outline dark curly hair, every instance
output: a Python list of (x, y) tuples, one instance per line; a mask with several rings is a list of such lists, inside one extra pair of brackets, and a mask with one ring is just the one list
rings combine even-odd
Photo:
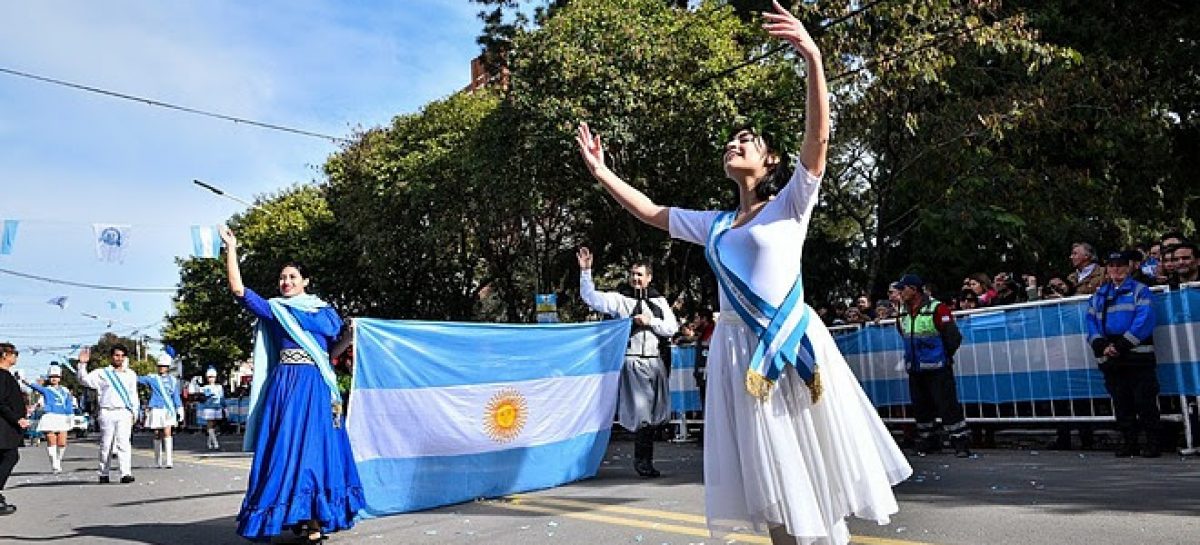
[(767, 131), (756, 128), (754, 124), (744, 123), (733, 127), (731, 135), (736, 135), (744, 131), (748, 132), (761, 139), (766, 147), (767, 154), (775, 156), (778, 160), (775, 164), (767, 166), (767, 174), (760, 179), (754, 189), (756, 198), (760, 201), (768, 200), (780, 192), (790, 180), (792, 175), (791, 160), (790, 155), (776, 145), (776, 138)]

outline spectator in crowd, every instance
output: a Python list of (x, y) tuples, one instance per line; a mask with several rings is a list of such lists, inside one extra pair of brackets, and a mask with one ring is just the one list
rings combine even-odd
[(875, 322), (877, 323), (883, 320), (891, 319), (895, 317), (895, 311), (892, 303), (888, 300), (880, 300), (876, 303), (875, 314)]
[(1172, 279), (1176, 263), (1174, 255), (1175, 246), (1163, 246), (1161, 250), (1161, 259), (1156, 272), (1155, 281), (1155, 285), (1169, 285)]
[(1195, 282), (1200, 281), (1200, 267), (1198, 267), (1196, 256), (1197, 244), (1185, 241), (1174, 247), (1173, 255), (1175, 267), (1174, 271), (1181, 283)]
[(1069, 296), (1072, 290), (1066, 281), (1059, 277), (1052, 277), (1043, 288), (1041, 294), (1041, 299), (1060, 299)]
[(1008, 305), (1026, 301), (1025, 300), (1024, 292), (1010, 274), (1002, 272), (995, 276), (993, 285), (996, 293), (991, 302), (991, 306), (1004, 305)]
[(959, 310), (973, 310), (981, 307), (979, 306), (977, 294), (972, 291), (968, 291), (963, 294), (959, 301)]
[(855, 300), (855, 306), (858, 310), (860, 314), (864, 317), (864, 321), (870, 321), (875, 319), (875, 310), (870, 296), (866, 294), (862, 294)]
[(1148, 287), (1131, 279), (1128, 256), (1122, 252), (1114, 252), (1108, 256), (1106, 264), (1107, 281), (1090, 299), (1087, 318), (1088, 341), (1104, 376), (1106, 389), (1112, 398), (1116, 421), (1124, 441), (1116, 453), (1117, 457), (1131, 457), (1138, 454), (1138, 431), (1144, 431), (1146, 435), (1146, 447), (1139, 452), (1145, 457), (1156, 457), (1160, 456), (1159, 443), (1160, 416), (1157, 403), (1159, 388), (1152, 335), (1155, 325), (1155, 314), (1152, 307), (1152, 295)]
[(868, 319), (862, 313), (856, 305), (846, 310), (845, 319), (845, 324), (864, 324)]
[(991, 279), (986, 273), (978, 272), (969, 276), (965, 283), (968, 292), (974, 294), (977, 300), (976, 303), (977, 307), (984, 307), (993, 305), (992, 299), (996, 296), (996, 292), (993, 288)]
[(833, 304), (832, 320), (831, 325), (847, 325), (846, 317), (846, 313), (848, 309), (846, 303), (842, 301), (838, 301)]
[(1094, 294), (1104, 280), (1104, 270), (1098, 266), (1095, 251), (1091, 244), (1084, 242), (1078, 242), (1073, 244), (1071, 253), (1069, 257), (1074, 271), (1068, 275), (1067, 281), (1074, 287), (1073, 295)]
[(909, 388), (918, 433), (917, 456), (941, 450), (941, 439), (936, 419), (940, 417), (942, 429), (948, 434), (956, 456), (962, 458), (969, 457), (969, 430), (958, 398), (953, 370), (953, 356), (961, 345), (962, 338), (949, 308), (935, 299), (930, 298), (923, 293), (923, 283), (917, 275), (907, 273), (898, 282), (903, 303), (896, 325), (904, 347), (904, 363), (909, 376)]
[(1030, 301), (1036, 301), (1041, 299), (1041, 289), (1038, 284), (1038, 280), (1035, 274), (1024, 274), (1022, 277), (1022, 287), (1024, 291), (1025, 300)]

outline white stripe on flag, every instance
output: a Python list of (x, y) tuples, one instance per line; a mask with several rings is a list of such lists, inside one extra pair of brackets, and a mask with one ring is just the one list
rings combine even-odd
[(219, 256), (220, 250), (222, 243), (219, 237), (217, 226), (205, 226), (193, 225), (191, 228), (193, 247), (193, 256), (200, 258), (215, 258)]
[[(619, 372), (601, 374), (561, 377), (517, 382), (416, 389), (356, 389), (352, 397), (347, 426), (356, 462), (380, 458), (402, 458), (474, 454), (554, 443), (612, 427)], [(509, 441), (500, 441), (488, 434), (489, 406), (506, 392), (515, 392), (524, 400), (525, 420), (518, 433)]]

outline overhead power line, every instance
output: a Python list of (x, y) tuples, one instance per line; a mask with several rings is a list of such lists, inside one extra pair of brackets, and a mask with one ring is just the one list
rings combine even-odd
[(178, 290), (173, 287), (133, 287), (104, 285), (70, 281), (46, 277), (0, 268), (0, 273), (54, 284), (70, 286), (91, 289), (113, 291), (145, 293), (174, 293)]
[(351, 143), (350, 139), (269, 123), (179, 105), (143, 97), (108, 90), (92, 86), (75, 83), (3, 67), (0, 67), (0, 72), (11, 75), (107, 96), (198, 115), (284, 132), (327, 140), (337, 143)]

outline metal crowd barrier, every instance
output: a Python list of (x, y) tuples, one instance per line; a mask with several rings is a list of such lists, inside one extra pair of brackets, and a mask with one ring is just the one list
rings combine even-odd
[[(999, 424), (1113, 422), (1112, 406), (1086, 337), (1087, 295), (954, 313), (965, 340), (956, 357), (955, 369), (959, 395), (970, 422)], [(1154, 306), (1158, 324), (1154, 336), (1161, 392), (1159, 400), (1164, 420), (1183, 423), (1188, 452), (1195, 452), (1193, 422), (1200, 399), (1200, 282), (1170, 292), (1156, 287)], [(912, 423), (906, 376), (903, 366), (901, 341), (892, 319), (879, 322), (829, 328), (850, 366), (886, 423)], [(675, 347), (671, 380), (673, 422), (680, 431), (676, 437), (686, 439), (688, 423), (702, 423), (698, 391), (692, 373), (695, 358), (694, 347)]]

